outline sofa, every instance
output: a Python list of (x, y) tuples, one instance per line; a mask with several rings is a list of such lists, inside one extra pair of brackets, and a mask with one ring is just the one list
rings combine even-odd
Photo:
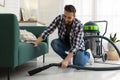
[(44, 61), (45, 57), (45, 54), (48, 53), (48, 38), (42, 42), (36, 47), (35, 47), (31, 44), (29, 44), (25, 42), (20, 42), (20, 30), (25, 29), (28, 31), (32, 32), (36, 37), (39, 37), (43, 31), (48, 27), (44, 26), (19, 26), (19, 23), (17, 18), (16, 15), (12, 14), (0, 14), (0, 28), (1, 26), (0, 33), (0, 67), (4, 67), (8, 68), (8, 80), (9, 80), (9, 70), (10, 68), (14, 68), (23, 64), (38, 57), (43, 55), (43, 63), (45, 60)]

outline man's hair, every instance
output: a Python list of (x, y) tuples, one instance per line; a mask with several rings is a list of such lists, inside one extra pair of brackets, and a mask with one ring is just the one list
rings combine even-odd
[(74, 6), (72, 5), (66, 5), (64, 8), (65, 11), (76, 13), (76, 10)]

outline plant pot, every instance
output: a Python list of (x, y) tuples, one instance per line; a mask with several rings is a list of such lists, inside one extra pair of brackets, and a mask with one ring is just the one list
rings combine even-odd
[(108, 45), (108, 51), (115, 50), (115, 49), (109, 42)]
[[(109, 43), (108, 42), (108, 46), (107, 57), (108, 60), (119, 60), (119, 56), (117, 52), (113, 46)], [(115, 42), (117, 43), (114, 43), (119, 50), (120, 44), (119, 42)]]
[[(117, 54), (120, 54), (120, 53), (117, 53), (114, 47), (109, 43), (108, 44), (108, 60), (118, 60), (119, 59), (119, 55)], [(119, 50), (120, 46), (120, 40), (117, 40), (117, 35), (116, 37), (117, 33), (116, 32), (113, 36), (111, 32), (110, 36), (110, 40), (113, 42), (114, 42), (115, 45)]]
[(120, 49), (120, 42), (116, 42), (115, 44), (118, 49)]
[(107, 60), (119, 60), (119, 56), (116, 50), (109, 50), (107, 53)]

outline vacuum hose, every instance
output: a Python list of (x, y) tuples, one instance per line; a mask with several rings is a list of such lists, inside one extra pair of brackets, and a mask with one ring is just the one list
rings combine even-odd
[[(85, 67), (74, 65), (68, 65), (68, 68), (74, 68), (78, 70), (82, 70), (80, 69), (85, 70), (99, 71), (103, 71), (116, 70), (120, 70), (120, 66), (112, 67)], [(53, 66), (58, 66), (58, 67), (62, 66), (58, 63), (52, 63), (47, 65), (46, 65), (42, 67), (37, 68), (30, 71), (28, 71), (28, 74), (31, 76), (37, 73), (47, 69)], [(106, 40), (113, 45), (113, 46), (116, 50), (120, 57), (120, 52), (114, 43), (107, 38), (103, 36), (84, 36), (84, 39), (95, 38), (101, 38)]]

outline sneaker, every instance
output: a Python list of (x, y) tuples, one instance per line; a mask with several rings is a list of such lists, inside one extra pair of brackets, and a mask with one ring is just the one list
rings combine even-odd
[(88, 63), (90, 63), (91, 66), (94, 62), (93, 54), (92, 53), (90, 49), (87, 49), (86, 52), (88, 52), (90, 55), (90, 60), (89, 58)]

